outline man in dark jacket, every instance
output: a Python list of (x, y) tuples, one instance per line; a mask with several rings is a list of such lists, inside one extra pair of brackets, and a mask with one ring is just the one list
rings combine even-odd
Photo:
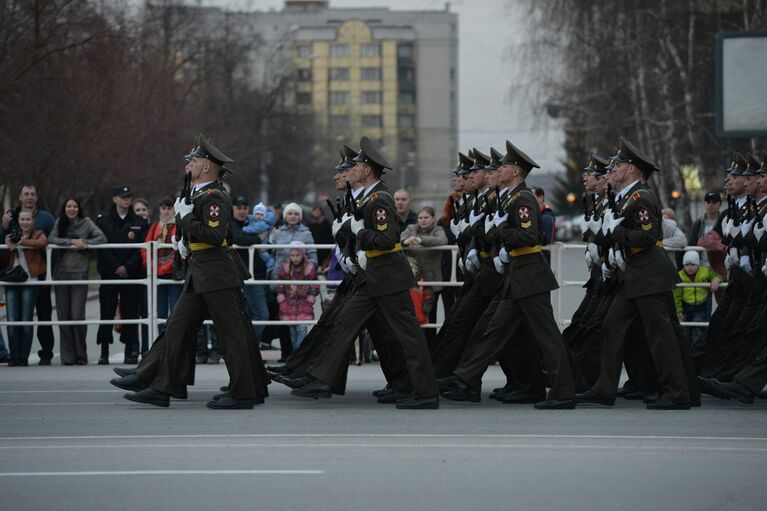
[[(96, 223), (106, 236), (108, 243), (141, 243), (145, 239), (148, 226), (147, 221), (135, 215), (131, 207), (133, 194), (127, 185), (121, 185), (113, 188), (113, 205), (109, 212), (97, 219)], [(122, 319), (137, 319), (140, 305), (140, 293), (146, 289), (140, 285), (122, 284), (102, 284), (99, 289), (100, 319), (105, 320), (113, 319), (119, 303)], [(139, 249), (105, 249), (98, 251), (98, 270), (103, 280), (138, 279), (145, 277), (142, 267)], [(125, 345), (124, 364), (136, 364), (138, 356), (138, 328), (136, 324), (122, 325), (120, 340)], [(109, 345), (113, 342), (112, 333), (113, 325), (101, 324), (97, 334), (97, 343), (101, 345), (101, 354), (98, 364), (103, 365), (109, 364)]]
[[(247, 225), (250, 210), (246, 196), (239, 195), (234, 198), (232, 203), (233, 211), (232, 219), (233, 241), (235, 245), (246, 246), (262, 244), (267, 237), (268, 231), (258, 234), (251, 234), (243, 232), (242, 228)], [(267, 302), (268, 285), (245, 285), (245, 293), (248, 316), (253, 320), (266, 320), (270, 317)], [(267, 271), (266, 264), (257, 251), (254, 251), (250, 268), (254, 280), (267, 280)], [(247, 267), (249, 263), (248, 249), (236, 249), (238, 254)], [(262, 341), (265, 325), (254, 325), (254, 330), (258, 339)]]

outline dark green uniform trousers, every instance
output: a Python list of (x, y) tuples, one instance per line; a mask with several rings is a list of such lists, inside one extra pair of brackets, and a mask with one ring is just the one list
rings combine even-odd
[(216, 328), (229, 375), (229, 395), (235, 399), (253, 399), (268, 395), (267, 388), (268, 380), (255, 336), (246, 313), (242, 290), (238, 288), (227, 289), (196, 294), (187, 285), (168, 321), (165, 333), (165, 347), (159, 371), (151, 386), (155, 389), (169, 394), (183, 382), (183, 373), (188, 363), (189, 351), (194, 349), (197, 331), (206, 317), (211, 317)]
[[(147, 354), (143, 356), (141, 361), (137, 367), (136, 374), (143, 380), (147, 382), (153, 382), (161, 367), (165, 348), (165, 332), (163, 331), (158, 336), (151, 346)], [(183, 347), (187, 348), (188, 352), (186, 356), (181, 356), (180, 360), (186, 360), (187, 364), (178, 366), (178, 376), (177, 380), (181, 383), (181, 387), (188, 385), (194, 385), (195, 369), (195, 346), (191, 343), (184, 343)]]
[(600, 376), (592, 390), (603, 396), (615, 398), (624, 357), (624, 346), (627, 332), (638, 315), (641, 319), (645, 335), (657, 372), (664, 397), (680, 402), (691, 402), (687, 378), (674, 329), (671, 322), (665, 294), (661, 293), (630, 299), (626, 297), (625, 290), (622, 285), (617, 292), (605, 319), (601, 359)]
[[(454, 373), (466, 383), (473, 386), (481, 386), (481, 379), (490, 364), (508, 347), (518, 361), (510, 371), (516, 376), (534, 385), (537, 378), (532, 376), (536, 371), (540, 372), (540, 364), (535, 357), (539, 348), (548, 373), (551, 386), (549, 398), (563, 400), (574, 398), (574, 386), (567, 353), (559, 330), (554, 319), (549, 291), (517, 299), (505, 298), (495, 300), (492, 308), (485, 313), (491, 317), (483, 334), (473, 340), (466, 349), (464, 358)], [(525, 325), (525, 336), (520, 335)], [(520, 389), (530, 391), (534, 389)]]
[(405, 362), (414, 397), (419, 398), (435, 396), (439, 393), (429, 355), (425, 337), (415, 315), (409, 292), (406, 290), (387, 295), (375, 297), (370, 297), (366, 283), (355, 289), (334, 322), (333, 337), (326, 345), (319, 358), (309, 371), (310, 375), (331, 386), (335, 376), (348, 369), (348, 354), (352, 344), (360, 329), (372, 319), (371, 337), (376, 341), (376, 334), (382, 329), (374, 322), (381, 321), (387, 325), (393, 337), (391, 343), (378, 343), (376, 348), (382, 361), (382, 366), (397, 366), (392, 360), (391, 354), (396, 352), (396, 345), (389, 346), (395, 338)]

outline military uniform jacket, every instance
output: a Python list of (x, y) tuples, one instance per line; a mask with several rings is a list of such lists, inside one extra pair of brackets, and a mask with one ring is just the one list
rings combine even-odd
[(623, 283), (626, 297), (630, 299), (648, 295), (672, 291), (676, 278), (676, 272), (662, 247), (662, 225), (661, 206), (657, 197), (641, 183), (637, 183), (619, 200), (618, 209), (625, 220), (613, 230), (612, 239), (626, 249), (626, 268), (623, 274)]
[[(509, 192), (508, 204), (505, 209), (508, 214), (508, 219), (496, 228), (504, 246), (511, 257), (502, 291), (504, 297), (518, 299), (550, 291), (559, 288), (547, 260), (539, 249), (545, 239), (545, 235), (539, 205), (534, 195), (523, 182)], [(514, 252), (525, 252), (536, 248), (537, 252), (514, 256)]]
[[(480, 296), (491, 297), (495, 295), (502, 280), (500, 279), (493, 262), (497, 240), (495, 229), (491, 228), (489, 233), (485, 231), (484, 218), (476, 222), (474, 226), (467, 227), (464, 232), (469, 238), (466, 254), (470, 249), (475, 249), (481, 264), (480, 268), (474, 275), (472, 281), (472, 287), (476, 286), (476, 291)], [(489, 210), (494, 210), (497, 199), (494, 191), (490, 191), (476, 199), (484, 203), (483, 210), (487, 216)]]
[(190, 254), (185, 283), (185, 291), (191, 289), (196, 293), (200, 293), (241, 287), (244, 279), (249, 279), (250, 275), (241, 258), (230, 247), (233, 238), (232, 219), (231, 214), (232, 210), (231, 199), (219, 180), (199, 189), (192, 197), (194, 210), (182, 219), (177, 215), (176, 222), (182, 229), (190, 249)]
[(415, 278), (404, 253), (401, 249), (399, 229), (393, 198), (384, 184), (380, 182), (360, 201), (361, 213), (364, 220), (364, 228), (356, 235), (356, 250), (365, 250), (367, 258), (366, 269), (360, 270), (354, 285), (366, 284), (371, 297), (382, 296), (408, 290), (416, 286)]
[[(765, 255), (767, 252), (767, 235), (762, 236), (761, 242), (757, 241), (752, 227), (751, 231), (747, 233), (743, 240), (743, 245), (747, 250), (748, 254), (751, 258), (754, 275), (758, 277), (762, 277), (761, 268), (765, 261)], [(764, 223), (767, 213), (767, 197), (763, 197), (760, 201), (755, 204), (755, 209), (758, 216)], [(759, 222), (755, 214), (755, 218), (754, 227)]]

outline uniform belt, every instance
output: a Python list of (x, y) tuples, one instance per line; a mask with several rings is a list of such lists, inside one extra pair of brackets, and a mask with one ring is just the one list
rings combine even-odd
[(515, 248), (511, 250), (510, 257), (515, 257), (542, 252), (542, 245), (536, 245), (532, 247)]
[(218, 246), (203, 242), (189, 242), (189, 249), (193, 252), (228, 246), (226, 239), (222, 244)]
[(479, 254), (480, 258), (485, 259), (492, 259), (493, 255), (492, 252), (488, 251), (480, 251)]
[(392, 249), (378, 250), (369, 250), (365, 251), (365, 254), (368, 259), (373, 258), (392, 253), (399, 252), (403, 250), (401, 243), (397, 243)]
[[(645, 247), (628, 247), (628, 254), (630, 255), (634, 255), (645, 250), (647, 248)], [(661, 248), (663, 248), (663, 242), (664, 241), (660, 240), (656, 242), (655, 246)]]

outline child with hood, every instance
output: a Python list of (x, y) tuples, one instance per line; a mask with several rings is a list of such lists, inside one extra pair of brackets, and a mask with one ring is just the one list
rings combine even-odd
[[(275, 220), (274, 212), (270, 212), (263, 203), (260, 202), (253, 207), (253, 215), (248, 217), (248, 223), (241, 230), (246, 233), (260, 235), (266, 231), (266, 235), (262, 237), (264, 243), (268, 243), (268, 239), (273, 227)], [(264, 250), (258, 250), (258, 255), (266, 265), (267, 271), (271, 271), (274, 265), (274, 259), (268, 251)]]
[[(319, 285), (309, 285), (283, 284), (278, 286), (277, 301), (279, 305), (279, 319), (285, 321), (294, 320), (314, 320), (314, 306), (319, 290)], [(303, 243), (299, 241), (293, 241), (289, 250), (289, 258), (279, 267), (279, 280), (317, 280), (317, 269), (315, 264), (308, 259)], [(289, 327), (291, 340), (294, 349), (298, 348), (306, 335), (308, 330), (307, 325), (293, 325)]]

